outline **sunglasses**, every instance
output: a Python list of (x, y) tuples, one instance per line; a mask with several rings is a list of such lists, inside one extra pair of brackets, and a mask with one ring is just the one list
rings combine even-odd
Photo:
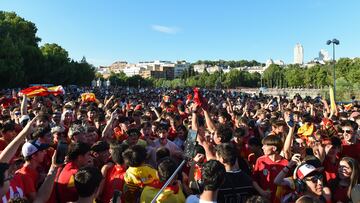
[(348, 129), (346, 129), (344, 130), (343, 128), (342, 133), (346, 133), (349, 134), (353, 133), (353, 131)]
[(322, 181), (323, 177), (323, 175), (317, 175), (313, 176), (309, 178), (305, 178), (306, 181), (310, 181), (315, 184), (318, 183), (318, 180)]

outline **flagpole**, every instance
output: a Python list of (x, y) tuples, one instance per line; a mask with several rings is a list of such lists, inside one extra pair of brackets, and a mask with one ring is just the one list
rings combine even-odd
[(151, 202), (152, 203), (156, 203), (157, 198), (158, 198), (163, 191), (171, 182), (176, 176), (177, 174), (186, 162), (186, 160), (183, 160), (180, 164), (179, 166), (172, 175), (163, 186), (156, 195)]

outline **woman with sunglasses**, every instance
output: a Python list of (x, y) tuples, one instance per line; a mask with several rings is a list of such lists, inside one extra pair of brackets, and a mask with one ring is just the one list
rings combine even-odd
[(343, 157), (340, 161), (338, 169), (337, 178), (329, 183), (331, 190), (333, 194), (332, 198), (333, 202), (349, 202), (351, 199), (351, 191), (354, 186), (358, 183), (359, 172), (359, 168), (358, 161), (352, 158), (348, 157)]
[[(323, 169), (320, 167), (316, 167), (313, 165), (321, 165), (319, 164), (315, 164), (314, 160), (308, 161), (301, 163), (300, 158), (300, 154), (294, 154), (292, 159), (289, 163), (277, 176), (274, 181), (275, 185), (282, 186), (293, 191), (289, 193), (281, 195), (281, 202), (295, 202), (300, 196), (306, 195), (311, 197), (319, 201), (319, 202), (328, 203), (332, 202), (330, 188), (324, 187), (323, 180)], [(293, 172), (293, 176), (289, 177), (287, 176), (298, 163), (298, 165)], [(278, 186), (277, 193), (279, 193), (282, 188)], [(314, 164), (312, 165), (308, 163)]]

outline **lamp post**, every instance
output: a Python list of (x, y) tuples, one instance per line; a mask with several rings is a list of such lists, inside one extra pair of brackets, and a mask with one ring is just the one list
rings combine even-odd
[(335, 45), (339, 45), (340, 44), (339, 40), (338, 40), (334, 38), (333, 40), (327, 40), (326, 44), (328, 45), (333, 44), (333, 79), (334, 95), (334, 96), (336, 102), (336, 82), (335, 67)]

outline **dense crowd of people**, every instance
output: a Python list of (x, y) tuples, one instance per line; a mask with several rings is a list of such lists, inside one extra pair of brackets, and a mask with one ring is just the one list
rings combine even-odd
[[(360, 105), (356, 102), (331, 106), (330, 102), (320, 97), (313, 98), (296, 95), (291, 98), (283, 96), (268, 96), (261, 94), (247, 94), (233, 91), (197, 89), (133, 89), (116, 87), (108, 89), (79, 88), (66, 91), (64, 95), (32, 96), (9, 90), (0, 91), (0, 202), (47, 202), (54, 203), (77, 202), (108, 202), (143, 203), (153, 202), (186, 203), (275, 202), (360, 202), (359, 170), (360, 144), (359, 138)], [(85, 91), (94, 93), (91, 97), (81, 96)], [(190, 132), (196, 132), (195, 141), (190, 138)], [(169, 179), (169, 184), (161, 190)]]

